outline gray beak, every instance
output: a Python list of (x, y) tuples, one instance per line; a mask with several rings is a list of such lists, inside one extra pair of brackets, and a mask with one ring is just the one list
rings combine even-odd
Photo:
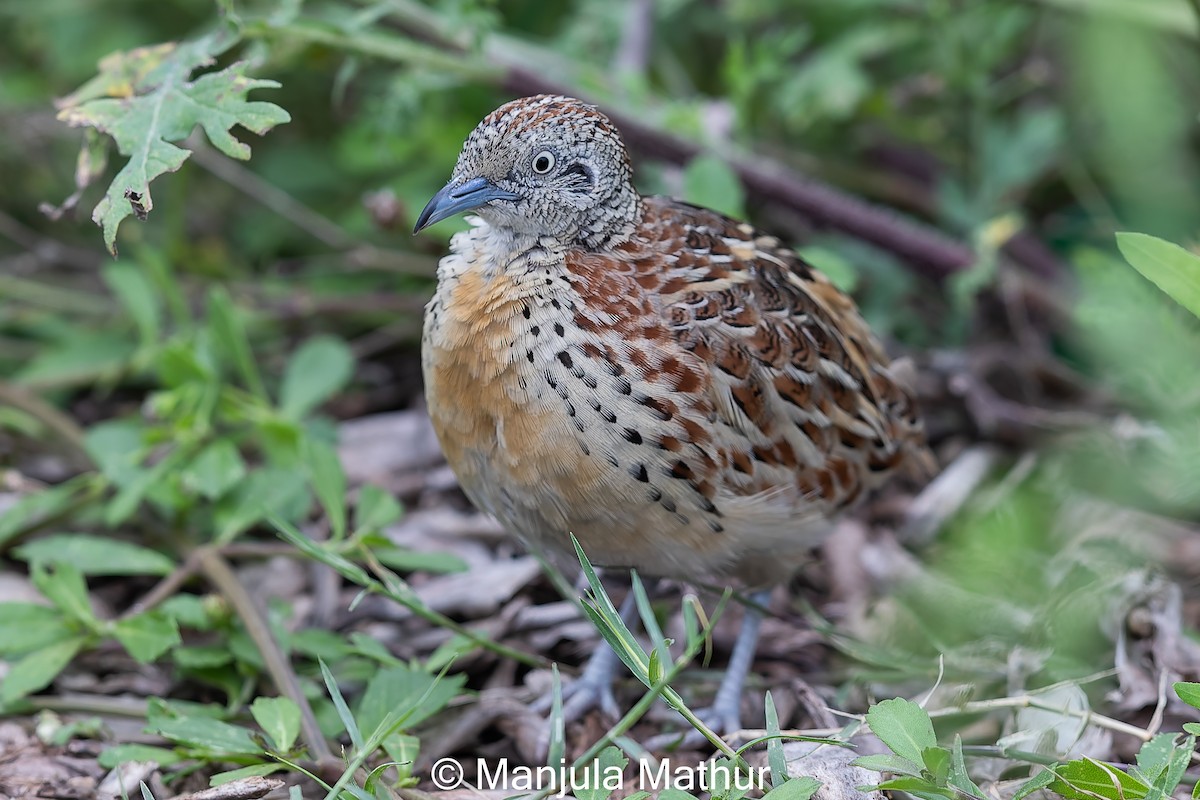
[(460, 212), (472, 210), (495, 200), (518, 200), (518, 195), (498, 188), (486, 179), (481, 177), (472, 179), (458, 185), (449, 183), (436, 193), (421, 212), (416, 222), (413, 233), (417, 233), (429, 226)]

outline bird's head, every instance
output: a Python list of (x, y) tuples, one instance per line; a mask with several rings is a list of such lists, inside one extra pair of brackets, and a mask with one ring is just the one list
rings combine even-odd
[(631, 170), (623, 141), (608, 118), (590, 105), (566, 96), (541, 95), (508, 102), (487, 116), (467, 138), (449, 182), (429, 201), (417, 220), (413, 233), (460, 212), (474, 211), (492, 226), (520, 234), (594, 246), (618, 237), (634, 223), (640, 202), (631, 182)]

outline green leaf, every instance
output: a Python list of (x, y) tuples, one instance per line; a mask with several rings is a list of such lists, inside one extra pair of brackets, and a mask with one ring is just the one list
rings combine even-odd
[(67, 640), (63, 640), (34, 651), (12, 664), (0, 688), (0, 700), (6, 704), (37, 691), (49, 685), (75, 656), (87, 641), (86, 637), (78, 636)]
[(951, 753), (946, 748), (938, 747), (928, 747), (922, 752), (923, 762), (931, 780), (938, 786), (945, 786), (950, 769), (951, 759)]
[(348, 346), (341, 340), (334, 337), (321, 335), (307, 340), (291, 357), (285, 370), (280, 397), (280, 407), (282, 415), (294, 421), (304, 417), (344, 387), (353, 373), (354, 358)]
[(346, 477), (340, 463), (336, 449), (330, 444), (310, 437), (305, 440), (304, 455), (310, 483), (328, 517), (332, 534), (334, 540), (342, 539), (346, 531)]
[(227, 439), (218, 439), (207, 446), (182, 470), (181, 477), (184, 486), (210, 500), (218, 499), (242, 481), (246, 474), (245, 462), (233, 442)]
[(1173, 687), (1178, 697), (1185, 703), (1195, 708), (1200, 709), (1200, 683), (1188, 682), (1176, 682)]
[(823, 785), (821, 781), (809, 776), (800, 776), (786, 780), (783, 784), (772, 789), (763, 796), (763, 800), (809, 800)]
[(249, 90), (279, 87), (278, 82), (246, 78), (247, 64), (243, 61), (193, 79), (192, 72), (212, 64), (215, 58), (237, 40), (232, 26), (223, 26), (209, 34), (190, 42), (145, 47), (111, 55), (100, 61), (100, 74), (59, 103), (59, 119), (74, 127), (92, 127), (114, 138), (119, 152), (129, 158), (93, 212), (92, 219), (103, 228), (106, 246), (115, 255), (117, 226), (135, 211), (143, 219), (153, 208), (149, 182), (164, 173), (178, 170), (190, 153), (172, 144), (185, 138), (199, 125), (216, 148), (231, 157), (246, 161), (250, 155), (250, 147), (234, 138), (229, 131), (237, 124), (261, 136), (276, 125), (290, 121), (288, 113), (272, 103), (246, 101)]
[(1188, 722), (1182, 725), (1183, 730), (1188, 733), (1193, 735), (1200, 736), (1200, 723)]
[(868, 710), (867, 723), (876, 736), (897, 755), (919, 764), (924, 763), (923, 754), (926, 749), (937, 746), (936, 737), (931, 721), (926, 711), (915, 703), (903, 698), (894, 698), (877, 703)]
[(403, 508), (391, 493), (379, 487), (368, 484), (361, 487), (355, 509), (355, 525), (359, 531), (379, 531), (399, 519), (403, 513)]
[(228, 293), (220, 286), (211, 288), (208, 297), (208, 326), (213, 341), (226, 358), (230, 361), (246, 386), (259, 400), (265, 402), (269, 400), (260, 374), (252, 353), (244, 324)]
[(130, 575), (166, 575), (173, 571), (175, 564), (169, 557), (145, 547), (110, 537), (79, 533), (62, 533), (39, 538), (15, 549), (14, 554), (19, 558), (30, 563), (57, 564), (69, 564), (85, 575), (119, 576)]
[(106, 477), (116, 486), (125, 486), (141, 473), (140, 464), (144, 456), (143, 427), (138, 421), (130, 419), (105, 421), (89, 428), (85, 434), (84, 443), (88, 455)]
[(1029, 780), (1022, 784), (1014, 795), (1012, 800), (1021, 800), (1034, 792), (1049, 787), (1056, 779), (1054, 773), (1049, 769), (1045, 769), (1035, 775)]
[(465, 572), (469, 566), (461, 557), (448, 553), (416, 551), (389, 544), (388, 545), (372, 547), (371, 552), (379, 562), (399, 572), (426, 572), (443, 574)]
[[(320, 671), (328, 693), (344, 729), (348, 735), (354, 748), (355, 753), (361, 754), (364, 747), (364, 740), (362, 734), (362, 729), (351, 712), (332, 674), (323, 660), (319, 660)], [(392, 710), (387, 708), (376, 709), (385, 717)]]
[(22, 497), (0, 514), (0, 545), (22, 532), (34, 528), (50, 518), (63, 513), (87, 493), (95, 491), (105, 482), (92, 472), (58, 485)]
[(0, 654), (10, 656), (23, 654), (72, 637), (76, 633), (65, 621), (61, 610), (33, 603), (7, 602), (0, 604)]
[(892, 754), (873, 754), (860, 757), (851, 762), (852, 766), (883, 773), (890, 773), (915, 777), (921, 777), (922, 765), (905, 758)]
[(956, 800), (957, 794), (951, 789), (944, 787), (940, 787), (925, 778), (917, 778), (904, 776), (886, 781), (872, 788), (892, 792), (903, 792), (929, 800), (937, 800), (941, 798), (947, 798), (947, 800)]
[(1094, 800), (1098, 797), (1110, 800), (1142, 800), (1151, 789), (1148, 785), (1123, 771), (1087, 757), (1066, 764), (1054, 769), (1057, 778), (1049, 784), (1049, 789), (1070, 800)]
[(264, 697), (260, 696), (251, 704), (250, 711), (256, 722), (270, 738), (274, 744), (277, 752), (285, 753), (291, 749), (299, 733), (301, 715), (299, 707), (288, 697)]
[(779, 724), (777, 710), (771, 692), (767, 691), (765, 695), (765, 729), (768, 736), (772, 737), (767, 742), (767, 754), (772, 786), (777, 789), (788, 780), (788, 769), (782, 741), (779, 737), (781, 732)]
[(949, 776), (949, 785), (959, 790), (964, 794), (978, 798), (985, 798), (984, 791), (969, 777), (966, 767), (962, 746), (961, 737), (956, 733), (952, 751), (952, 758)]
[(262, 748), (256, 743), (249, 730), (215, 719), (197, 716), (188, 716), (171, 719), (161, 719), (151, 723), (152, 730), (170, 741), (215, 755), (258, 754), (262, 752)]
[(1142, 778), (1151, 783), (1155, 782), (1170, 764), (1172, 752), (1175, 748), (1176, 734), (1161, 733), (1144, 742), (1136, 756), (1137, 766)]
[(214, 787), (251, 777), (259, 777), (269, 775), (287, 769), (285, 765), (278, 763), (262, 763), (214, 774), (209, 780), (210, 787)]
[(827, 277), (838, 288), (845, 292), (850, 293), (855, 289), (858, 283), (858, 273), (851, 261), (841, 254), (829, 248), (814, 245), (801, 248), (797, 251), (800, 256)]
[(179, 631), (175, 620), (161, 611), (154, 610), (117, 622), (113, 627), (113, 634), (132, 657), (140, 663), (149, 663), (155, 660), (170, 648), (181, 643)]
[(1116, 234), (1118, 246), (1127, 261), (1145, 277), (1194, 315), (1200, 318), (1200, 257), (1174, 244), (1145, 234), (1123, 232)]
[(441, 711), (459, 692), (466, 678), (460, 674), (439, 679), (434, 675), (403, 666), (379, 669), (369, 681), (359, 703), (356, 718), (361, 729), (372, 736), (389, 714), (394, 713), (405, 719), (400, 730), (408, 730)]
[(724, 160), (714, 155), (705, 154), (692, 159), (684, 170), (684, 199), (691, 203), (716, 210), (727, 215), (739, 218), (744, 216), (744, 192), (741, 182), (736, 173)]
[(137, 326), (140, 340), (143, 346), (153, 346), (159, 343), (161, 328), (161, 310), (156, 290), (151, 280), (136, 266), (127, 262), (119, 262), (104, 268), (103, 279), (118, 298)]
[(134, 761), (143, 762), (154, 762), (161, 766), (167, 766), (178, 763), (183, 760), (182, 756), (172, 750), (141, 744), (122, 744), (105, 749), (98, 758), (98, 764), (107, 769), (111, 769), (121, 764)]
[(211, 645), (195, 645), (197, 646), (177, 647), (172, 654), (172, 659), (177, 668), (204, 670), (225, 666), (233, 661), (234, 657), (227, 646)]
[(569, 787), (578, 800), (605, 800), (614, 792), (622, 789), (622, 774), (629, 761), (616, 746), (610, 746), (603, 749), (595, 759), (596, 768), (589, 768), (582, 771), (583, 782)]
[(93, 613), (88, 599), (86, 583), (81, 572), (71, 564), (60, 564), (48, 565), (35, 562), (32, 566), (31, 579), (38, 590), (68, 617), (83, 623), (90, 628), (94, 628), (98, 623)]

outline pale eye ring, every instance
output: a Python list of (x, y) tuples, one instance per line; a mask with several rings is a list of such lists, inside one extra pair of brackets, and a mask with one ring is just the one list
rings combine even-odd
[(548, 150), (543, 150), (536, 154), (532, 160), (531, 165), (534, 172), (541, 175), (547, 174), (554, 168), (556, 161), (554, 154)]

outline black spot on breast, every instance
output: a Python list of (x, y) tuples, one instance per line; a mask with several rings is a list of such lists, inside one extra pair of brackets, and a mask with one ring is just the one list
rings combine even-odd
[(676, 461), (669, 471), (668, 474), (672, 477), (683, 480), (690, 480), (695, 477), (693, 472), (689, 465), (682, 461)]
[(582, 379), (585, 385), (592, 389), (596, 389), (598, 385), (596, 378), (589, 373), (583, 375)]
[(565, 351), (560, 351), (557, 355), (558, 360), (563, 364), (563, 366), (569, 369), (573, 366), (573, 361), (569, 353)]
[(657, 502), (661, 500), (663, 496), (661, 491), (656, 487), (651, 486), (649, 493), (649, 499), (653, 502)]
[(530, 333), (535, 336), (540, 336), (540, 326), (534, 324), (530, 329)]
[(525, 319), (527, 320), (531, 318), (531, 310), (529, 306), (525, 305), (522, 312)]
[(555, 323), (554, 328), (555, 333), (560, 337), (564, 336), (565, 332), (564, 328), (561, 323)]
[(630, 467), (630, 472), (638, 481), (648, 483), (649, 479), (647, 470), (645, 464), (638, 464)]
[(569, 416), (575, 417), (577, 412), (573, 404), (568, 400), (566, 403)]
[(630, 442), (636, 445), (639, 445), (643, 443), (643, 439), (640, 433), (634, 429), (626, 428), (623, 433), (625, 439)]
[(662, 403), (658, 399), (648, 396), (643, 396), (637, 399), (638, 403), (652, 410), (659, 419), (663, 421), (668, 421), (673, 418), (673, 413), (665, 408)]
[(555, 298), (551, 298), (551, 303), (552, 307), (556, 309), (560, 309), (561, 305), (559, 301)]
[(620, 465), (616, 457), (611, 454), (607, 454), (606, 457), (607, 462), (612, 466), (616, 467)]
[(601, 416), (605, 421), (611, 424), (615, 424), (617, 420), (616, 416), (613, 412), (606, 409), (598, 409)]
[(631, 395), (632, 391), (632, 387), (631, 382), (627, 379), (622, 378), (617, 381), (617, 388), (620, 394), (625, 395)]
[(532, 351), (527, 351), (526, 356), (527, 361), (531, 363), (533, 363), (535, 359), (533, 354)]
[(666, 497), (662, 497), (659, 502), (663, 508), (669, 512), (674, 513), (677, 511), (677, 507), (674, 501), (670, 498)]
[(724, 527), (720, 523), (715, 520), (710, 519), (706, 521), (711, 530), (715, 533), (721, 533), (725, 531)]

